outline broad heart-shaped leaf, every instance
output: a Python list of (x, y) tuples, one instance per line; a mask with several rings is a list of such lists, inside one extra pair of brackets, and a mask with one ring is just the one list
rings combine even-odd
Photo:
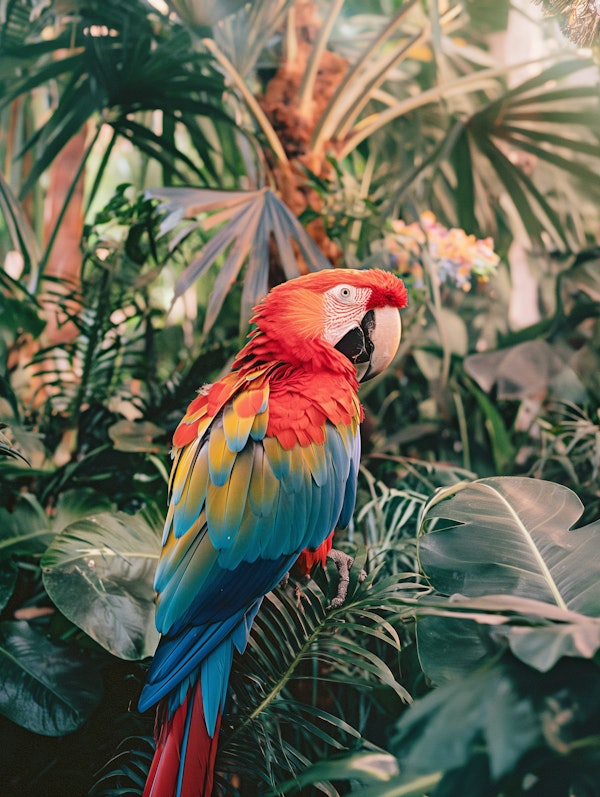
[(478, 384), (483, 390), (489, 393), (496, 384), (498, 399), (518, 400), (545, 394), (554, 381), (562, 377), (561, 388), (566, 376), (571, 381), (577, 381), (576, 375), (568, 365), (548, 343), (542, 340), (530, 340), (508, 348), (470, 355), (465, 358), (464, 365), (466, 371)]
[(152, 655), (158, 640), (154, 622), (154, 600), (153, 579), (160, 548), (161, 523), (159, 519), (143, 513), (133, 516), (119, 512), (98, 514), (72, 523), (57, 536), (42, 558), (43, 581), (50, 598), (64, 615), (112, 654), (124, 659), (136, 660)]
[[(465, 619), (465, 604), (454, 600), (434, 616), (421, 617), (416, 625), (419, 654), (424, 671), (438, 684), (476, 669), (508, 645), (517, 658), (542, 671), (548, 671), (563, 655), (591, 658), (600, 646), (600, 622), (596, 619), (600, 611), (600, 523), (569, 531), (581, 514), (581, 503), (575, 494), (564, 486), (544, 481), (518, 477), (494, 477), (437, 492), (424, 513), (424, 527), (435, 519), (439, 525), (419, 539), (419, 558), (423, 569), (437, 593), (448, 596), (456, 593), (474, 599), (470, 619)], [(476, 598), (487, 595), (485, 605), (478, 607)], [(540, 608), (548, 606), (546, 615)]]
[(51, 736), (60, 736), (75, 730), (85, 722), (100, 700), (102, 689), (100, 673), (94, 663), (75, 654), (65, 647), (57, 645), (31, 628), (26, 621), (0, 622), (0, 712), (16, 723), (35, 733)]
[(449, 595), (457, 592), (470, 597), (493, 594), (512, 594), (547, 602), (592, 616), (600, 613), (600, 580), (597, 575), (600, 562), (600, 528), (593, 526), (574, 531), (569, 530), (582, 514), (582, 505), (575, 493), (560, 484), (524, 477), (492, 477), (438, 493), (425, 510), (425, 523), (437, 518), (444, 520), (443, 529), (434, 529), (419, 539), (419, 557), (422, 568), (436, 591)]

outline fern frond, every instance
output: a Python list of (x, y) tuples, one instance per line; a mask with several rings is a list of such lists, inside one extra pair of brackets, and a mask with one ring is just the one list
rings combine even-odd
[(97, 779), (89, 793), (89, 797), (139, 797), (143, 789), (154, 751), (154, 745), (152, 739), (146, 736), (133, 736), (123, 740), (116, 755), (110, 759), (98, 774)]
[[(315, 575), (319, 582), (311, 581), (302, 587), (279, 589), (267, 596), (255, 622), (247, 651), (235, 661), (231, 682), (231, 708), (220, 743), (217, 769), (226, 778), (230, 775), (266, 784), (276, 793), (280, 784), (318, 759), (356, 749), (376, 749), (365, 736), (368, 720), (379, 710), (374, 694), (385, 693), (394, 703), (411, 701), (410, 696), (400, 681), (398, 660), (403, 638), (402, 624), (412, 613), (416, 594), (422, 589), (410, 574), (380, 579), (372, 572), (362, 583), (358, 577), (367, 553), (364, 549), (352, 570), (348, 595), (344, 605), (336, 609), (327, 609), (337, 586), (337, 572), (334, 566), (326, 573), (320, 569)], [(324, 783), (318, 786), (325, 794), (338, 794), (333, 787)]]

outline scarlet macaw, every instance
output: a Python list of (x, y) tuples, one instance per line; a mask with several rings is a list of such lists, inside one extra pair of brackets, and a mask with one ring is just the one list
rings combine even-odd
[(162, 551), (155, 578), (157, 627), (162, 636), (138, 705), (142, 712), (157, 702), (156, 749), (143, 797), (207, 797), (211, 794), (218, 735), (234, 650), (244, 652), (253, 620), (264, 596), (281, 581), (304, 549), (305, 566), (328, 552), (334, 528), (347, 526), (354, 508), (360, 447), (359, 426), (363, 413), (357, 394), (359, 382), (380, 372), (391, 362), (400, 341), (400, 309), (406, 305), (407, 292), (400, 278), (381, 270), (332, 270), (305, 275), (275, 287), (255, 309), (255, 328), (225, 377), (199, 391), (175, 432), (169, 502)]

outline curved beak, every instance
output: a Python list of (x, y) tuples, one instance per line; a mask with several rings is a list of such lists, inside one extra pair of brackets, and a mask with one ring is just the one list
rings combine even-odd
[(385, 306), (368, 311), (361, 321), (360, 327), (354, 327), (334, 346), (353, 362), (356, 368), (359, 382), (363, 382), (382, 372), (392, 361), (397, 351), (401, 336), (401, 322), (399, 310), (393, 307)]

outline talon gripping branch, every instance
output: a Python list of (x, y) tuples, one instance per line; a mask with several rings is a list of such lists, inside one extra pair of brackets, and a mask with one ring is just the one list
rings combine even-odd
[(143, 797), (210, 797), (218, 736), (234, 650), (244, 651), (252, 622), (266, 593), (276, 586), (301, 554), (310, 561), (322, 559), (330, 549), (334, 528), (347, 526), (354, 507), (360, 447), (359, 426), (363, 412), (357, 396), (358, 382), (373, 376), (390, 364), (400, 342), (400, 309), (406, 305), (407, 292), (401, 280), (386, 271), (340, 269), (309, 274), (275, 287), (254, 311), (255, 329), (226, 376), (200, 391), (175, 432), (169, 506), (155, 584), (157, 594), (156, 625), (162, 636), (139, 703), (142, 711), (157, 703), (156, 749)]

